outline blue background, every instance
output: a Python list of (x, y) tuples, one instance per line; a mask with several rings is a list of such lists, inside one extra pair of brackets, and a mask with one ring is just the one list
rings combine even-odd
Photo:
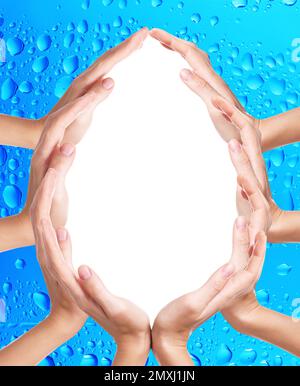
[[(300, 2), (296, 0), (172, 0), (42, 0), (2, 0), (0, 7), (0, 33), (7, 45), (7, 62), (0, 64), (0, 113), (32, 118), (41, 117), (51, 109), (75, 76), (89, 66), (98, 56), (130, 35), (142, 26), (160, 27), (187, 40), (191, 40), (209, 53), (215, 69), (228, 83), (249, 113), (261, 119), (299, 106), (300, 81), (299, 74), (300, 64), (292, 61), (292, 41), (300, 36)], [(43, 319), (49, 311), (49, 300), (43, 278), (36, 259), (34, 246), (0, 254), (0, 297), (6, 301), (6, 323), (0, 323), (0, 346), (4, 346)], [(299, 359), (273, 346), (238, 333), (231, 328), (221, 315), (217, 315), (196, 331), (189, 340), (190, 353), (197, 365), (300, 365)], [(263, 275), (257, 287), (258, 298), (263, 305), (290, 315), (293, 311), (292, 301), (300, 297), (300, 266), (299, 245), (269, 245)], [(42, 365), (109, 365), (115, 353), (115, 344), (110, 336), (90, 320), (78, 335), (43, 361)], [(5, 217), (19, 212), (25, 203), (31, 155), (31, 150), (0, 146), (0, 217)], [(275, 201), (284, 209), (300, 210), (300, 200), (299, 145), (295, 144), (264, 154)], [(151, 355), (147, 364), (156, 363)], [(209, 190), (207, 182), (203, 186)]]

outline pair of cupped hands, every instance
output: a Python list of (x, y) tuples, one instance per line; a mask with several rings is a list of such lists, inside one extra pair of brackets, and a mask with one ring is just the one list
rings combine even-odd
[[(36, 242), (37, 257), (43, 273), (51, 300), (51, 310), (48, 318), (68, 329), (68, 338), (76, 334), (90, 316), (115, 338), (117, 352), (114, 365), (144, 365), (151, 347), (161, 365), (192, 364), (186, 345), (191, 332), (216, 313), (220, 311), (233, 327), (242, 332), (244, 321), (260, 307), (256, 299), (254, 289), (263, 269), (266, 245), (266, 235), (278, 210), (271, 196), (261, 149), (259, 122), (245, 113), (243, 109), (222, 79), (215, 73), (206, 54), (191, 43), (177, 38), (162, 30), (156, 29), (149, 31), (143, 28), (121, 44), (107, 52), (75, 80), (57, 105), (43, 120), (44, 129), (33, 156), (28, 198), (25, 212), (30, 213)], [(157, 316), (152, 327), (146, 314), (131, 302), (110, 293), (96, 273), (86, 266), (82, 266), (76, 271), (72, 264), (71, 238), (64, 226), (67, 219), (68, 198), (64, 182), (75, 156), (75, 146), (83, 137), (91, 121), (94, 109), (109, 96), (115, 86), (113, 80), (105, 76), (114, 66), (141, 46), (148, 35), (160, 41), (163, 46), (179, 53), (186, 59), (191, 68), (182, 70), (181, 75), (183, 82), (203, 99), (216, 128), (224, 140), (229, 143), (229, 152), (238, 177), (237, 202), (239, 215), (233, 227), (233, 248), (231, 257), (227, 263), (213, 274), (202, 287), (175, 300), (163, 308)]]

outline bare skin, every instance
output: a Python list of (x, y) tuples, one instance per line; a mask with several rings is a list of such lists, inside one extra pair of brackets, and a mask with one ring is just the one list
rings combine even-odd
[[(50, 216), (57, 181), (57, 172), (53, 169), (49, 169), (38, 191), (32, 207), (32, 220), (36, 239), (40, 248), (43, 252), (46, 266), (52, 277), (61, 287), (66, 289), (81, 312), (90, 316), (96, 321), (109, 333), (114, 337), (117, 345), (117, 353), (113, 365), (144, 365), (150, 349), (150, 338), (151, 334), (149, 320), (145, 313), (128, 300), (118, 297), (109, 292), (95, 272), (86, 266), (81, 266), (76, 273), (72, 265), (71, 239), (64, 227), (56, 231)], [(64, 249), (60, 246), (58, 235), (60, 238), (63, 232)]]
[[(0, 220), (0, 251), (17, 248), (34, 244), (34, 238), (29, 216), (29, 209), (36, 189), (49, 166), (53, 166), (49, 157), (55, 147), (63, 143), (69, 148), (64, 150), (70, 155), (61, 154), (72, 158), (72, 148), (82, 139), (91, 123), (93, 112), (97, 105), (109, 96), (115, 84), (111, 78), (106, 78), (106, 74), (116, 65), (140, 47), (148, 33), (147, 29), (142, 29), (121, 44), (107, 52), (102, 56), (88, 69), (78, 77), (74, 81), (65, 94), (49, 114), (38, 121), (22, 120), (12, 117), (0, 116), (0, 143), (16, 146), (35, 148), (35, 151), (32, 162), (28, 198), (24, 209), (21, 214)], [(63, 184), (59, 184), (54, 201), (67, 200), (67, 194)], [(57, 219), (54, 220), (55, 225), (64, 225), (66, 214), (60, 211)], [(78, 108), (76, 117), (64, 119), (66, 111)], [(54, 130), (56, 135), (51, 136)], [(24, 137), (28, 138), (27, 142)]]
[[(300, 215), (298, 211), (283, 211), (276, 204), (272, 198), (264, 163), (261, 153), (281, 146), (300, 141), (300, 108), (263, 120), (259, 120), (247, 114), (227, 85), (214, 71), (206, 53), (198, 48), (193, 44), (169, 34), (165, 31), (157, 29), (152, 29), (149, 34), (154, 38), (160, 41), (162, 45), (178, 53), (185, 58), (191, 69), (182, 69), (181, 76), (184, 83), (204, 101), (213, 122), (221, 137), (227, 142), (232, 139), (236, 139), (242, 142), (247, 152), (252, 166), (255, 171), (258, 180), (269, 204), (272, 217), (272, 225), (268, 234), (268, 242), (277, 243), (300, 242)], [(241, 192), (238, 187), (237, 202), (239, 213), (247, 216), (247, 207), (241, 197)]]

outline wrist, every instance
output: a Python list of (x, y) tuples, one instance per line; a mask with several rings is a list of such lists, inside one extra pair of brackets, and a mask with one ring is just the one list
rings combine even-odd
[(20, 234), (22, 238), (22, 242), (23, 246), (28, 246), (33, 245), (35, 244), (35, 240), (31, 221), (29, 212), (25, 207), (24, 209), (21, 213), (16, 216), (15, 215), (15, 220), (17, 223), (20, 230)]
[(150, 351), (151, 345), (151, 341), (150, 332), (148, 333), (135, 336), (123, 336), (116, 339), (117, 350), (113, 365), (116, 366), (144, 366), (147, 360)]
[(53, 310), (49, 315), (46, 320), (49, 325), (52, 329), (56, 331), (57, 335), (66, 341), (70, 339), (78, 333), (85, 323), (87, 319), (87, 316), (79, 315), (77, 316), (73, 314), (69, 314), (63, 311)]

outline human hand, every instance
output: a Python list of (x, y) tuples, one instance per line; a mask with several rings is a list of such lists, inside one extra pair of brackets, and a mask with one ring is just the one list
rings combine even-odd
[(57, 237), (63, 232), (67, 233), (66, 229), (55, 230), (50, 215), (52, 202), (57, 184), (58, 174), (54, 169), (49, 169), (36, 195), (33, 213), (36, 237), (40, 242), (45, 254), (45, 263), (48, 270), (59, 286), (66, 289), (74, 301), (83, 311), (95, 320), (109, 333), (114, 337), (118, 347), (117, 354), (114, 363), (124, 365), (135, 364), (144, 365), (150, 349), (150, 325), (147, 315), (136, 306), (129, 301), (113, 295), (106, 288), (98, 276), (88, 266), (81, 266), (77, 273), (72, 266), (71, 257), (71, 240), (68, 234), (63, 248)]
[[(74, 101), (88, 92), (92, 90), (98, 95), (99, 93), (99, 100), (102, 101), (103, 92), (102, 87), (106, 87), (110, 91), (114, 86), (112, 79), (104, 79), (108, 72), (110, 72), (114, 66), (129, 56), (135, 51), (141, 47), (148, 34), (147, 28), (143, 28), (115, 47), (109, 50), (100, 57), (85, 71), (76, 78), (63, 96), (50, 112), (50, 113), (41, 119), (45, 123), (49, 117), (49, 116), (68, 104)], [(84, 113), (77, 117), (70, 125), (65, 132), (64, 143), (72, 143), (76, 145), (82, 138), (91, 123), (94, 109), (94, 105), (84, 111)]]
[[(249, 122), (246, 115), (237, 109), (231, 104), (223, 98), (217, 97), (213, 103), (226, 113), (227, 117), (240, 132), (242, 145), (233, 139), (230, 143), (230, 152), (233, 163), (237, 171), (238, 175), (248, 175), (250, 183), (259, 185), (261, 191), (265, 198), (265, 208), (268, 212), (269, 222), (268, 229), (265, 230), (268, 236), (270, 242), (275, 241), (274, 233), (278, 233), (278, 228), (280, 224), (283, 211), (277, 205), (273, 199), (269, 183), (264, 159), (263, 158), (261, 144), (261, 138), (260, 134)], [(237, 192), (237, 205), (238, 213), (249, 218), (250, 214), (250, 208), (242, 188), (238, 185)]]
[[(52, 206), (54, 195), (49, 196), (49, 182), (51, 179), (45, 177), (38, 188), (34, 198), (30, 209), (31, 213), (31, 218), (36, 244), (36, 250), (37, 258), (45, 280), (51, 302), (51, 310), (48, 319), (51, 323), (56, 325), (58, 329), (57, 334), (62, 336), (62, 333), (70, 338), (78, 332), (84, 324), (87, 318), (87, 314), (82, 311), (70, 295), (67, 289), (63, 284), (56, 280), (51, 271), (51, 267), (48, 262), (47, 256), (45, 251), (43, 238), (40, 230), (41, 226), (40, 221), (40, 217), (46, 200), (49, 199)], [(49, 169), (48, 175), (59, 180), (64, 178), (71, 165), (73, 158), (63, 157), (58, 153), (52, 156), (52, 165), (55, 165), (56, 169)], [(71, 250), (68, 235), (64, 228), (56, 228), (56, 236), (57, 244), (63, 254), (65, 264), (71, 265)], [(60, 205), (66, 205), (63, 201)], [(50, 211), (51, 206), (47, 206)], [(63, 144), (61, 148), (66, 147)]]
[[(219, 96), (223, 96), (241, 111), (244, 112), (244, 109), (223, 79), (215, 72), (210, 62), (208, 55), (194, 44), (185, 40), (180, 39), (170, 34), (163, 30), (157, 29), (150, 30), (150, 35), (161, 43), (165, 47), (180, 54), (188, 63), (193, 70), (186, 69), (182, 70), (181, 77), (184, 83), (194, 92), (199, 95), (206, 105), (211, 118), (216, 128), (220, 135), (226, 142), (233, 138), (240, 139), (240, 134), (236, 127), (228, 120), (226, 115), (213, 104), (213, 99)], [(260, 121), (249, 115), (246, 116), (249, 121), (258, 131), (259, 129)]]

